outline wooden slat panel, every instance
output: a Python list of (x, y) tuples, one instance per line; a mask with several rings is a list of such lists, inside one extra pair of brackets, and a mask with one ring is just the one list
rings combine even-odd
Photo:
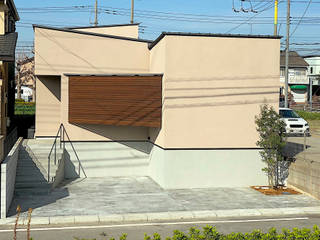
[(69, 76), (69, 122), (75, 124), (95, 124), (136, 126), (157, 127), (161, 127), (162, 99), (162, 76)]

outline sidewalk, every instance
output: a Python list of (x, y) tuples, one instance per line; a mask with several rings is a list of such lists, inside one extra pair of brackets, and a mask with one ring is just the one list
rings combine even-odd
[(54, 190), (50, 195), (36, 196), (24, 196), (14, 199), (7, 219), (0, 220), (0, 224), (14, 224), (16, 208), (19, 204), (22, 208), (20, 224), (27, 224), (27, 211), (29, 207), (33, 208), (32, 219), (32, 224), (59, 224), (111, 222), (117, 223), (135, 221), (145, 221), (170, 220), (212, 218), (258, 216), (273, 216), (307, 214), (320, 214), (320, 201), (306, 195), (294, 195), (266, 196), (250, 188), (224, 188), (202, 189), (167, 190), (162, 189), (148, 177), (119, 177), (117, 178), (95, 178), (79, 180)]

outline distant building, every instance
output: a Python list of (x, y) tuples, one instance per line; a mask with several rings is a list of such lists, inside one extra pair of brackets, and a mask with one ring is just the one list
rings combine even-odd
[[(305, 104), (308, 100), (309, 83), (308, 72), (308, 68), (309, 64), (295, 51), (290, 51), (289, 56), (289, 76), (288, 81), (289, 89), (289, 93), (291, 93), (293, 97), (293, 101), (298, 104)], [(280, 51), (280, 81), (281, 93), (284, 94), (285, 80), (285, 51)]]
[(305, 56), (304, 59), (309, 65), (308, 70), (308, 75), (310, 79), (311, 82), (312, 80), (312, 96), (320, 96), (320, 55), (312, 55), (308, 56)]
[[(28, 93), (28, 97), (24, 93), (23, 97), (18, 94), (18, 90), (16, 90), (16, 99), (21, 98), (25, 100), (28, 99), (28, 101), (35, 101), (35, 86), (34, 65), (34, 57), (30, 57), (32, 58), (26, 58), (22, 60), (17, 61), (17, 68), (16, 85), (16, 89), (20, 89), (20, 93), (22, 89), (26, 89), (22, 91), (27, 91)], [(29, 95), (29, 94), (31, 90), (31, 95)]]
[[(33, 93), (33, 89), (29, 87), (25, 86), (21, 86), (20, 89), (20, 95), (19, 99), (23, 99), (26, 102), (31, 102), (32, 100)], [(18, 99), (18, 89), (16, 86), (15, 94), (15, 98)]]

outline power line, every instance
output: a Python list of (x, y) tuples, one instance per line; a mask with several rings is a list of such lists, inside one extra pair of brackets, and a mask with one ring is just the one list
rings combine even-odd
[(300, 21), (298, 23), (295, 28), (292, 32), (290, 36), (291, 37), (295, 32), (299, 26), (307, 11), (312, 1), (313, 0), (310, 0), (302, 16), (301, 17)]
[(269, 10), (272, 6), (273, 8), (272, 2), (271, 5), (270, 5), (263, 10), (257, 13), (253, 16), (248, 19), (248, 20), (241, 23), (235, 27), (232, 28), (225, 33), (229, 33), (237, 29), (244, 24), (248, 23), (248, 21), (253, 19), (254, 18), (258, 15), (262, 13), (267, 10)]

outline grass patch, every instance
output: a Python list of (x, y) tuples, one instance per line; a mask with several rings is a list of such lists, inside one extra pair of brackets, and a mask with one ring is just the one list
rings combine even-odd
[(35, 103), (33, 102), (16, 102), (15, 105), (15, 115), (35, 115)]
[(320, 113), (318, 112), (314, 112), (300, 111), (296, 111), (299, 115), (299, 116), (308, 121), (309, 120), (320, 120)]

